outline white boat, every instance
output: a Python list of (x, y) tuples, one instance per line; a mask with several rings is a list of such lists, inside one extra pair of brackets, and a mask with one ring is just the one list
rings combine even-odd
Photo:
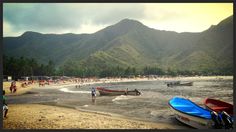
[(169, 104), (171, 108), (175, 114), (176, 119), (185, 124), (190, 126), (194, 128), (201, 129), (209, 129), (213, 128), (214, 122), (212, 119), (211, 115), (211, 111), (210, 111), (199, 106), (191, 101), (187, 99), (177, 97), (173, 97), (169, 102)]

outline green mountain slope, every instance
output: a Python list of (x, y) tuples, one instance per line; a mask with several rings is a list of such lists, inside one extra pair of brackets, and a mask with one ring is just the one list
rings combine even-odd
[(42, 63), (47, 63), (49, 59), (56, 63), (57, 66), (64, 65), (69, 59), (85, 67), (98, 67), (100, 68), (116, 66), (126, 67), (130, 66), (140, 68), (147, 66), (158, 66), (164, 69), (173, 68), (183, 70), (199, 70), (219, 68), (233, 68), (233, 17), (231, 16), (218, 24), (201, 33), (179, 33), (168, 31), (157, 30), (150, 28), (135, 20), (125, 19), (114, 25), (112, 25), (92, 34), (63, 34), (59, 35), (53, 34), (42, 34), (34, 32), (27, 32), (18, 37), (7, 37), (3, 38), (4, 54), (17, 57), (23, 56), (31, 58), (32, 57), (37, 59)]

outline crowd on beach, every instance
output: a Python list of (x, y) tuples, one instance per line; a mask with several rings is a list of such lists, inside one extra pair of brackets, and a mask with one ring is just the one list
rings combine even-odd
[[(96, 83), (107, 83), (125, 81), (134, 81), (138, 79), (145, 79), (143, 78), (104, 78), (100, 79), (96, 78), (72, 78), (68, 79), (58, 79), (52, 80), (52, 79), (34, 80), (27, 80), (11, 81), (10, 84), (9, 88), (10, 94), (17, 94), (17, 91), (23, 88), (26, 88), (32, 85), (35, 87), (38, 85), (38, 87), (44, 87), (47, 85), (56, 85), (56, 86), (65, 84), (75, 84), (75, 87), (78, 88), (84, 85), (88, 85)], [(3, 90), (3, 94), (4, 104), (3, 109), (5, 114), (4, 117), (6, 117), (8, 109), (6, 101), (6, 96), (5, 96), (7, 88), (5, 87)], [(96, 88), (92, 87), (91, 92), (92, 102), (95, 103), (96, 95)], [(19, 85), (17, 87), (17, 83), (21, 85)]]
[[(168, 77), (135, 77), (133, 78), (78, 78), (60, 79), (55, 79), (33, 80), (28, 80), (14, 81), (10, 82), (10, 86), (9, 89), (11, 94), (17, 94), (18, 90), (29, 87), (29, 86), (34, 87), (42, 88), (46, 86), (46, 85), (50, 86), (49, 85), (58, 87), (59, 86), (68, 85), (72, 84), (73, 85), (77, 88), (80, 88), (81, 86), (93, 84), (98, 83), (108, 83), (117, 82), (136, 81), (144, 81), (151, 80), (149, 81), (156, 80), (169, 80), (174, 78)], [(6, 100), (7, 99), (5, 95), (7, 91), (3, 90), (3, 115), (5, 120), (7, 117), (8, 110), (8, 106)], [(91, 88), (91, 92), (92, 102), (95, 103), (96, 101), (96, 88), (92, 87), (94, 88)], [(218, 77), (214, 77), (211, 79), (222, 79), (224, 78)], [(189, 77), (185, 79), (191, 79), (193, 78)], [(203, 78), (201, 77), (196, 77), (193, 79), (199, 78)], [(174, 79), (178, 80), (178, 76)], [(21, 85), (17, 85), (17, 83), (19, 84)]]

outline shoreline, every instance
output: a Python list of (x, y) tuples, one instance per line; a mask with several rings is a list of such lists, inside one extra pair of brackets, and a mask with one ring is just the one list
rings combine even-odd
[(204, 80), (225, 79), (233, 79), (233, 76), (194, 76), (190, 77), (165, 77), (149, 78), (122, 78), (106, 79), (99, 79), (99, 81), (94, 81), (81, 83), (77, 83), (71, 82), (63, 84), (54, 84), (49, 87), (57, 88), (61, 88), (69, 86), (77, 86), (75, 85), (82, 86), (98, 84), (103, 84), (116, 83), (129, 82), (133, 82), (150, 81), (155, 81), (159, 80), (166, 81), (171, 81), (176, 80), (174, 81), (183, 80), (187, 81), (196, 80)]
[[(46, 104), (42, 104), (39, 103), (35, 104), (9, 104), (9, 109), (8, 118), (3, 120), (3, 128), (6, 129), (82, 129), (143, 129), (189, 129), (188, 127), (180, 125), (175, 123), (163, 122), (154, 122), (136, 119), (135, 118), (128, 118), (122, 115), (122, 116), (117, 115), (110, 113), (105, 113), (74, 108), (67, 107), (58, 105)], [(109, 84), (110, 83), (146, 81), (164, 80), (164, 81), (177, 79), (181, 79), (181, 81), (202, 79), (200, 80), (209, 80), (233, 79), (233, 76), (206, 76), (204, 77), (182, 77), (162, 78), (148, 79), (150, 78), (134, 79), (125, 78), (119, 79), (106, 79), (105, 83)], [(77, 83), (68, 81), (68, 82), (60, 84), (56, 84), (46, 85), (44, 87), (40, 87), (35, 84), (30, 85), (27, 87), (21, 89), (24, 91), (18, 91), (13, 95), (16, 96), (25, 93), (30, 90), (34, 88), (38, 88), (47, 90), (53, 88), (60, 88), (68, 86), (74, 86), (79, 84)], [(87, 85), (91, 85), (100, 83), (104, 83), (104, 79), (93, 81), (81, 83), (83, 86)], [(89, 124), (94, 124), (94, 123), (99, 125), (89, 126)]]
[(3, 120), (3, 129), (181, 129), (186, 128), (182, 126), (165, 123), (157, 123), (124, 118), (120, 117), (105, 115), (97, 113), (88, 112), (62, 107), (45, 105), (35, 104), (18, 104), (16, 105), (9, 105), (9, 109), (8, 118)]
[(34, 88), (42, 88), (46, 87), (55, 88), (61, 88), (69, 86), (82, 86), (98, 84), (102, 84), (102, 83), (106, 84), (113, 83), (130, 82), (134, 82), (149, 81), (154, 81), (158, 80), (165, 81), (175, 81), (182, 80), (186, 81), (197, 80), (202, 80), (207, 79), (205, 80), (210, 80), (219, 79), (217, 80), (226, 79), (233, 79), (233, 76), (201, 76), (179, 77), (167, 77), (161, 76), (163, 77), (149, 78), (148, 77), (142, 78), (112, 78), (110, 79), (106, 78), (102, 78), (95, 81), (95, 80), (90, 81), (86, 82), (68, 82), (56, 84), (52, 84), (44, 86), (39, 87), (38, 83), (35, 83), (25, 87), (21, 87), (20, 84), (23, 82), (20, 82), (16, 81), (17, 91), (16, 93), (10, 93), (9, 87), (11, 82), (3, 82), (3, 90), (5, 90), (7, 96), (15, 96), (23, 94), (29, 91)]

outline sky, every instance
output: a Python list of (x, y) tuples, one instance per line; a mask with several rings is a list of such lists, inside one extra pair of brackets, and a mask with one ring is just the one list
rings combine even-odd
[(221, 21), (229, 16), (233, 15), (233, 3), (3, 3), (3, 37), (12, 36), (19, 36), (27, 31), (33, 31), (43, 33), (56, 33), (54, 34), (73, 33), (77, 34), (86, 33), (93, 33), (106, 27), (117, 23), (123, 19), (127, 18), (136, 20), (151, 28), (161, 30), (181, 32), (201, 32), (207, 29), (212, 25), (217, 25)]

